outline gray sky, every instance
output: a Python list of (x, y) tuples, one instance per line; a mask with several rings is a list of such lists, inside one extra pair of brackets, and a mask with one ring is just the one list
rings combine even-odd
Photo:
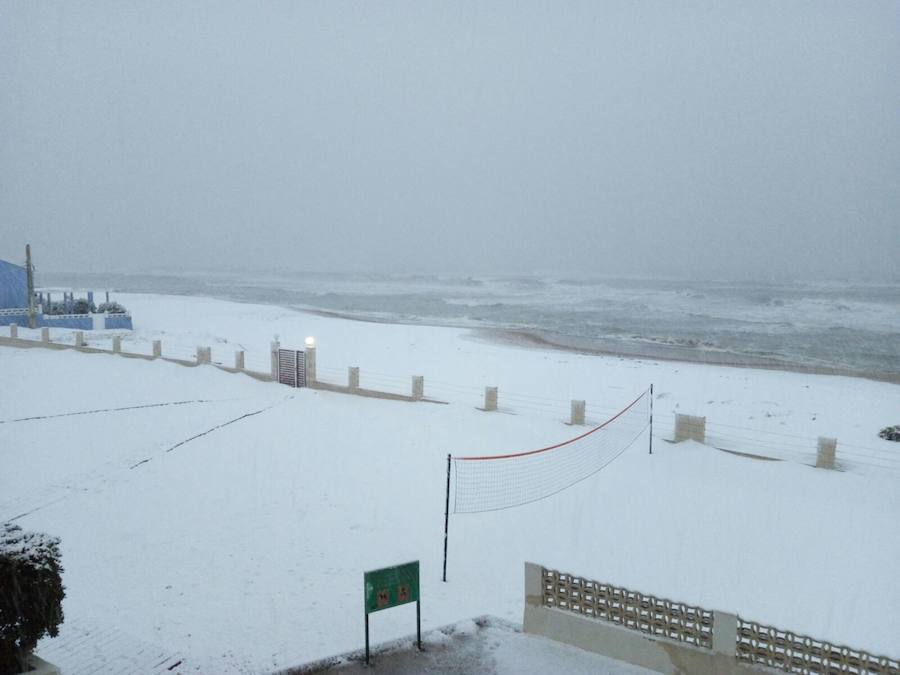
[(253, 268), (404, 272), (620, 274), (755, 278), (897, 278), (900, 255), (900, 1), (751, 2), (404, 2), (53, 2), (0, 0), (0, 257), (19, 259), (26, 240), (34, 244), (43, 270)]

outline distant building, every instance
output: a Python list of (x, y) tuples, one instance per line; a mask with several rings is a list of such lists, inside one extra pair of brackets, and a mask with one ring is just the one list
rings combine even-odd
[[(70, 328), (80, 330), (133, 329), (132, 319), (129, 313), (114, 306), (112, 311), (97, 311), (109, 309), (109, 292), (104, 293), (106, 302), (97, 307), (94, 303), (94, 291), (77, 291), (73, 289), (39, 289), (34, 292), (34, 327), (47, 327)], [(0, 325), (16, 324), (22, 327), (29, 327), (28, 273), (26, 267), (0, 259)]]

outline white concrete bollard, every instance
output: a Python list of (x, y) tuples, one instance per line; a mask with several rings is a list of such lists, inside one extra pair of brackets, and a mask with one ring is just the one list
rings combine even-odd
[(112, 351), (115, 353), (121, 353), (121, 336), (114, 336), (112, 339)]
[(675, 443), (687, 440), (694, 440), (700, 443), (705, 443), (705, 432), (706, 418), (701, 416), (695, 416), (680, 414), (675, 414)]
[(234, 366), (235, 370), (242, 371), (245, 367), (245, 354), (243, 350), (238, 350), (234, 352)]
[(313, 387), (317, 380), (316, 363), (316, 346), (307, 345), (305, 348), (305, 358), (306, 380), (307, 387)]
[(834, 438), (818, 437), (816, 468), (835, 469), (836, 451), (837, 440)]
[(41, 330), (41, 341), (46, 343), (50, 343), (49, 328), (45, 327), (44, 327)]
[(197, 365), (207, 364), (211, 364), (211, 347), (198, 346), (196, 350), (196, 361)]
[(586, 402), (583, 400), (571, 400), (570, 425), (585, 425), (585, 418)]
[(348, 391), (354, 394), (358, 393), (359, 389), (359, 382), (360, 376), (359, 371), (359, 367), (348, 367)]
[(13, 323), (9, 325), (10, 338), (17, 338), (18, 336), (18, 328), (17, 324)]
[(272, 341), (270, 345), (271, 367), (271, 375), (273, 380), (278, 381), (278, 363), (279, 361), (278, 352), (280, 348), (280, 343), (277, 339)]
[(161, 340), (154, 340), (152, 344), (152, 356), (155, 358), (160, 358), (162, 354)]
[(498, 387), (485, 387), (484, 402), (484, 411), (496, 411), (498, 406)]
[(74, 343), (76, 348), (85, 346), (84, 335), (83, 331), (76, 331), (74, 335), (75, 342)]
[(424, 376), (413, 375), (412, 378), (412, 399), (415, 401), (420, 401), (424, 399)]

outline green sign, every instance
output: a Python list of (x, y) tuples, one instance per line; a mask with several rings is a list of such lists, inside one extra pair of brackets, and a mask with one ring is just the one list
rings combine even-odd
[(365, 608), (366, 614), (412, 602), (417, 602), (419, 598), (419, 562), (415, 561), (406, 564), (365, 572), (364, 577)]

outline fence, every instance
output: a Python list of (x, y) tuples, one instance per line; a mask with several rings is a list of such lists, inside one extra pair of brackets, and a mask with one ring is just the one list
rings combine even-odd
[(900, 675), (900, 662), (896, 659), (826, 642), (743, 619), (735, 615), (670, 600), (526, 563), (524, 632), (535, 633), (663, 673), (685, 672), (718, 674), (759, 672), (765, 667), (802, 675), (827, 675), (842, 673), (861, 675)]
[[(97, 314), (53, 314), (35, 313), (35, 327), (44, 327), (63, 328), (79, 330), (106, 329), (126, 329), (131, 330), (133, 327), (131, 314), (127, 313)], [(0, 325), (7, 325), (28, 326), (29, 320), (29, 308), (9, 308), (0, 310)]]
[[(320, 364), (309, 376), (310, 387), (335, 392), (400, 401), (468, 402), (482, 411), (521, 414), (563, 421), (571, 425), (590, 425), (617, 412), (616, 408), (598, 401), (570, 400), (512, 392), (502, 387), (482, 387), (425, 378), (421, 376), (403, 377), (356, 367), (340, 369)], [(862, 468), (900, 472), (900, 454), (888, 447), (874, 447), (771, 430), (710, 421), (703, 417), (674, 415), (670, 417), (657, 414), (654, 419), (654, 436), (678, 441), (690, 438), (723, 450), (761, 458), (788, 461), (826, 468)], [(243, 350), (236, 351), (233, 356), (222, 353), (223, 347), (218, 344), (212, 348), (207, 362), (229, 372), (244, 372), (258, 379), (275, 380), (276, 363), (271, 356), (276, 348), (274, 342), (268, 351), (245, 354)], [(197, 355), (191, 347), (167, 344), (163, 347), (155, 347), (153, 353), (121, 352), (126, 355), (170, 360), (186, 365), (198, 365)], [(18, 327), (14, 324), (9, 326), (11, 336), (16, 337)], [(93, 351), (82, 343), (83, 351)], [(686, 421), (679, 428), (679, 418)]]
[(250, 367), (246, 366), (243, 349), (234, 352), (234, 366), (212, 359), (212, 348), (201, 346), (193, 350), (183, 345), (164, 344), (158, 340), (153, 341), (149, 351), (137, 351), (137, 345), (130, 345), (131, 351), (123, 350), (122, 336), (103, 337), (102, 343), (93, 337), (91, 346), (86, 343), (83, 331), (75, 331), (61, 339), (51, 340), (48, 326), (41, 328), (40, 339), (29, 339), (19, 336), (19, 327), (15, 324), (10, 324), (10, 337), (0, 337), (0, 345), (29, 348), (36, 347), (60, 350), (71, 349), (84, 353), (99, 353), (114, 354), (129, 358), (164, 361), (186, 366), (197, 366), (207, 364), (228, 372), (240, 372), (259, 380), (268, 381), (276, 379), (270, 370), (268, 355), (263, 366), (262, 358), (250, 361)]

